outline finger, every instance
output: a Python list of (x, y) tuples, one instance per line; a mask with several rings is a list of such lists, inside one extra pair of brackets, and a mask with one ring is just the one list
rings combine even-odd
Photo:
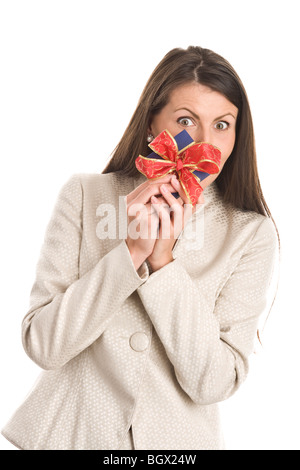
[(180, 233), (184, 223), (184, 219), (183, 202), (182, 200), (180, 201), (173, 196), (167, 189), (165, 185), (161, 185), (161, 189), (164, 197), (171, 209), (170, 218), (172, 221), (174, 228), (175, 233)]
[[(164, 183), (161, 188), (163, 195), (166, 200), (172, 208), (174, 212), (174, 218), (173, 216), (174, 224), (174, 232), (179, 234), (183, 227), (192, 215), (193, 211), (193, 205), (188, 201), (184, 203), (180, 197), (180, 202), (168, 191)], [(178, 185), (175, 183), (174, 185), (175, 178), (173, 178), (172, 184), (177, 188)], [(183, 191), (181, 187), (181, 194)]]
[(173, 210), (177, 210), (180, 209), (181, 212), (182, 210), (183, 202), (181, 198), (176, 199), (171, 193), (168, 188), (167, 185), (163, 184), (160, 189), (161, 189), (162, 193), (163, 196), (169, 205), (171, 207), (175, 209)]
[(149, 232), (149, 227), (150, 229), (150, 238), (153, 239), (158, 239), (159, 225), (160, 220), (157, 211), (153, 208), (153, 204), (149, 203), (145, 205), (149, 209), (148, 212), (148, 234)]
[(175, 205), (170, 208), (169, 204), (162, 198), (164, 202), (160, 203), (158, 202), (158, 198), (152, 195), (151, 201), (153, 202), (153, 206), (157, 211), (159, 215), (159, 220), (161, 221), (159, 234), (160, 238), (167, 239), (173, 238), (177, 238), (181, 232), (184, 226), (184, 214), (183, 207), (180, 203)]
[(160, 222), (159, 237), (163, 239), (170, 239), (172, 235), (173, 231), (171, 222), (170, 218), (170, 214), (167, 208), (165, 208), (164, 203), (160, 204), (155, 196), (151, 196), (151, 200), (153, 204), (153, 208), (156, 210), (159, 217)]
[(180, 196), (183, 202), (183, 204), (189, 204), (190, 202), (182, 186), (177, 178), (173, 176), (173, 177), (170, 182)]
[(146, 204), (146, 205), (148, 212), (148, 216), (153, 216), (158, 218), (158, 214), (156, 210), (153, 208), (153, 204), (149, 203)]
[(151, 196), (151, 201), (152, 203), (152, 198), (154, 198), (155, 202), (159, 204), (165, 206), (163, 207), (169, 208), (169, 205), (163, 196), (155, 195), (157, 196)]
[(144, 203), (150, 200), (152, 194), (159, 194), (159, 186), (163, 183), (169, 184), (173, 174), (169, 174), (154, 180), (149, 179), (147, 180), (136, 188), (130, 193), (126, 197), (127, 204), (132, 203), (136, 198), (140, 202)]
[(173, 193), (174, 193), (174, 190), (171, 190), (171, 193), (173, 196), (177, 201), (178, 202), (179, 202), (182, 207), (184, 204), (184, 203), (181, 197), (179, 196), (180, 197), (175, 197)]

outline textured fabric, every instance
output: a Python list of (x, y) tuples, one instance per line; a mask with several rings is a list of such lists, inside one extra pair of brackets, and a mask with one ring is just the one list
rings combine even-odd
[[(252, 212), (244, 212), (224, 204), (214, 183), (204, 191), (205, 204), (199, 207), (182, 232), (173, 250), (174, 260), (153, 273), (146, 260), (136, 272), (124, 238), (120, 234), (126, 215), (124, 197), (147, 178), (143, 176), (123, 178), (119, 173), (103, 174), (73, 174), (62, 187), (47, 228), (36, 271), (36, 277), (30, 296), (30, 307), (22, 322), (22, 340), (27, 355), (43, 369), (34, 387), (3, 429), (2, 434), (21, 449), (120, 449), (125, 441), (131, 425), (136, 449), (224, 449), (217, 403), (234, 394), (245, 379), (248, 371), (248, 357), (253, 351), (258, 319), (264, 309), (277, 245), (276, 233), (271, 220)], [(99, 239), (100, 204), (114, 204), (118, 224), (115, 238)], [(193, 239), (188, 229), (200, 223), (204, 230)]]
[(119, 450), (135, 450), (133, 436), (132, 432), (132, 428), (130, 428), (123, 441)]

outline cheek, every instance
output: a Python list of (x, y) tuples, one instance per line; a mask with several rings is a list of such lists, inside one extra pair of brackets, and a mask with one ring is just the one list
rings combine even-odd
[(171, 123), (167, 120), (160, 119), (162, 120), (157, 120), (154, 125), (151, 126), (153, 132), (152, 132), (154, 137), (156, 137), (162, 132), (166, 129), (174, 136), (178, 134), (180, 131), (174, 123)]
[[(159, 134), (164, 130), (167, 129), (172, 133), (176, 130), (172, 128), (170, 120), (167, 112), (163, 109), (159, 114), (154, 116), (151, 123), (151, 130), (154, 137), (155, 137)], [(176, 131), (175, 134), (177, 133)]]
[(222, 167), (230, 156), (233, 150), (235, 143), (235, 133), (227, 139), (218, 147), (221, 148), (221, 167)]

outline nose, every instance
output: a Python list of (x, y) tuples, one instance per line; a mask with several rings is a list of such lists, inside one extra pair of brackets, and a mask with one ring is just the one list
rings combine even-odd
[(198, 128), (195, 134), (195, 138), (197, 139), (193, 139), (197, 142), (205, 142), (213, 144), (212, 143), (211, 141), (212, 137), (210, 128), (211, 127), (202, 125), (202, 126)]

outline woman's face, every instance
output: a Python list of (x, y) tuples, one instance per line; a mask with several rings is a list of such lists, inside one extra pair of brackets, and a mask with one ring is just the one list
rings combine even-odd
[[(174, 89), (167, 104), (158, 114), (154, 116), (147, 131), (155, 137), (167, 128), (174, 137), (185, 128), (195, 142), (206, 142), (218, 147), (221, 151), (221, 169), (232, 152), (235, 142), (235, 133), (238, 108), (220, 93), (196, 82), (183, 85)], [(217, 177), (218, 175), (211, 175), (201, 182), (203, 189), (213, 182)]]

